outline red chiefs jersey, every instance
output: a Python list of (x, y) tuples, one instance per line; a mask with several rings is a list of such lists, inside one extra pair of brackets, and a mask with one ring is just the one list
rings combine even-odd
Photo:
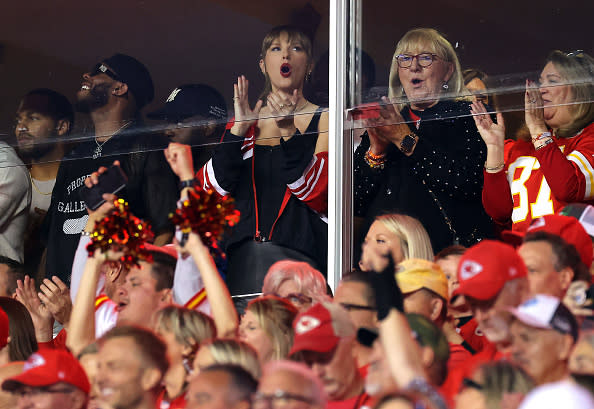
[(558, 212), (568, 203), (583, 202), (594, 204), (594, 124), (590, 124), (573, 138), (554, 138), (554, 143), (536, 151), (530, 141), (505, 141), (505, 172), (485, 173), (483, 192), (483, 204), (487, 213), (497, 221), (503, 223), (512, 220), (512, 230), (525, 231), (534, 219)]

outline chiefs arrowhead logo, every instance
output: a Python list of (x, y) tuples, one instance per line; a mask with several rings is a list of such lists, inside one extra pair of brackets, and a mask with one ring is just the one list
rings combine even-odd
[(470, 260), (465, 260), (460, 267), (460, 280), (466, 280), (470, 279), (483, 271), (483, 266), (477, 262)]
[(23, 371), (24, 371), (44, 365), (46, 362), (44, 358), (40, 355), (36, 353), (34, 355), (33, 353), (25, 363), (23, 367)]
[(310, 331), (320, 326), (321, 322), (319, 319), (311, 316), (302, 316), (298, 321), (295, 326), (295, 332), (298, 334), (302, 334)]

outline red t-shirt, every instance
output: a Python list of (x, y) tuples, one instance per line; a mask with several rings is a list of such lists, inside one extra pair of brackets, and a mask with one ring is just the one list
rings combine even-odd
[(484, 172), (483, 205), (487, 213), (495, 220), (503, 224), (512, 219), (512, 230), (525, 231), (534, 219), (557, 212), (568, 203), (583, 202), (594, 204), (594, 124), (590, 124), (573, 138), (554, 138), (554, 142), (537, 151), (531, 142), (520, 140), (516, 141), (506, 140), (504, 156), (505, 166), (504, 171), (493, 173)]
[(459, 344), (449, 343), (450, 356), (448, 362), (447, 361), (448, 373), (449, 373), (459, 367), (465, 362), (473, 356), (463, 345)]
[(461, 337), (465, 340), (476, 353), (482, 351), (484, 345), (488, 342), (481, 331), (478, 328), (478, 324), (474, 318), (472, 318), (457, 328)]

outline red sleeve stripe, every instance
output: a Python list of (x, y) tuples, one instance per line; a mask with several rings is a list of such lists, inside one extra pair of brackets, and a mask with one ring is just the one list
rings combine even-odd
[(301, 200), (306, 200), (315, 190), (319, 180), (324, 170), (325, 162), (324, 158), (319, 159), (315, 156), (305, 170), (304, 176), (302, 176), (296, 181), (288, 185), (289, 189)]
[(207, 295), (205, 289), (203, 288), (197, 293), (186, 303), (184, 307), (190, 309), (194, 309), (201, 305), (201, 304), (207, 300)]

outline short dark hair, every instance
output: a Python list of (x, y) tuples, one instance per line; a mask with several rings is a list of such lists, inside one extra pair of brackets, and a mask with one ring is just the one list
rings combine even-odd
[(365, 287), (364, 293), (362, 294), (369, 306), (376, 307), (375, 294), (373, 290), (372, 273), (362, 271), (355, 268), (348, 272), (341, 278), (341, 282), (349, 282), (360, 283), (364, 285)]
[(72, 128), (72, 124), (74, 123), (74, 111), (72, 106), (68, 99), (63, 95), (53, 90), (45, 88), (39, 88), (31, 91), (26, 94), (21, 101), (19, 109), (29, 109), (51, 117), (56, 121), (65, 120), (70, 123), (69, 133)]
[(151, 274), (156, 281), (156, 290), (159, 291), (165, 289), (171, 289), (173, 286), (174, 274), (177, 260), (172, 256), (166, 253), (159, 251), (150, 251), (153, 256), (153, 261), (151, 267)]
[(467, 84), (475, 78), (485, 82), (488, 77), (486, 73), (480, 70), (474, 68), (470, 68), (462, 71), (463, 80), (465, 85)]
[(435, 255), (434, 260), (435, 261), (441, 260), (451, 256), (460, 256), (464, 254), (466, 252), (467, 248), (461, 245), (451, 245), (443, 249)]
[(26, 273), (25, 266), (21, 263), (10, 258), (5, 256), (0, 256), (0, 264), (4, 264), (8, 266), (7, 275), (8, 275), (7, 280), (6, 286), (8, 294), (12, 296), (16, 292), (17, 284), (17, 280), (24, 280)]
[(169, 368), (169, 362), (167, 356), (167, 347), (163, 340), (151, 330), (139, 326), (129, 325), (124, 325), (113, 328), (101, 337), (98, 341), (99, 345), (103, 346), (106, 341), (119, 338), (131, 338), (138, 347), (138, 351), (141, 356), (143, 364), (147, 364), (158, 369), (163, 376)]
[(537, 231), (526, 234), (523, 241), (524, 243), (541, 241), (549, 243), (551, 246), (554, 257), (553, 264), (555, 269), (558, 271), (568, 267), (572, 269), (574, 273), (573, 281), (583, 280), (590, 283), (591, 277), (588, 267), (583, 262), (577, 250), (574, 245), (567, 243), (564, 239), (557, 235), (543, 231)]
[(213, 364), (201, 370), (201, 373), (216, 372), (223, 372), (228, 375), (230, 379), (229, 392), (234, 394), (233, 397), (237, 401), (250, 401), (252, 394), (256, 392), (258, 385), (258, 381), (245, 369), (239, 365), (231, 364)]
[(38, 350), (38, 345), (36, 340), (35, 329), (29, 312), (23, 304), (16, 300), (10, 297), (0, 297), (0, 308), (5, 311), (9, 321), (9, 331), (10, 339), (9, 358), (11, 362), (20, 361), (26, 361), (30, 355)]

